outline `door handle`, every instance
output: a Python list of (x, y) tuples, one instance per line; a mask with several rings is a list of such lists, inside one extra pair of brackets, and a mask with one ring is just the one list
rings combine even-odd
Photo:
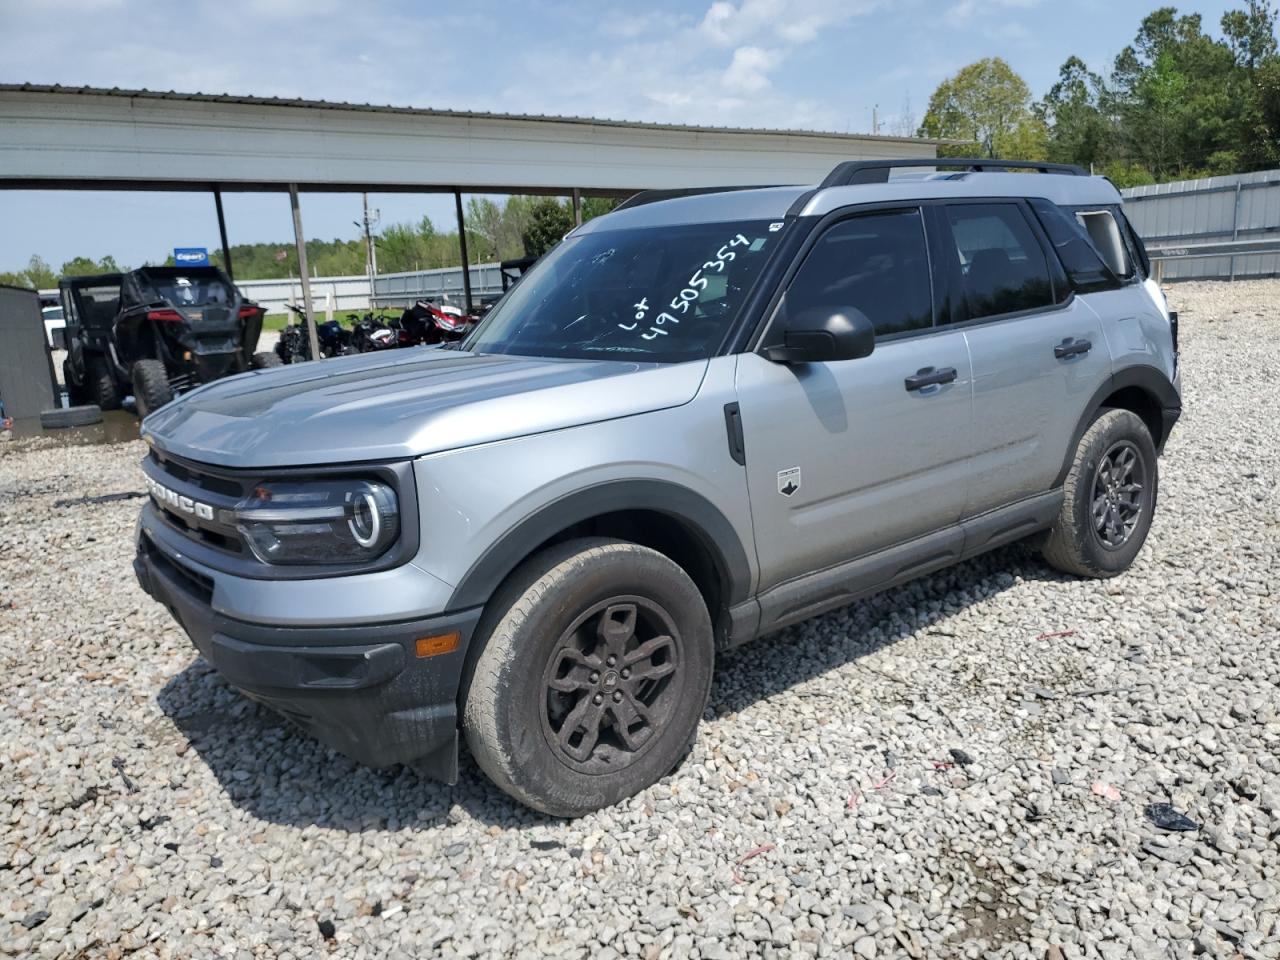
[(1092, 344), (1088, 339), (1075, 339), (1068, 337), (1054, 347), (1054, 356), (1058, 359), (1064, 359), (1073, 356), (1086, 354), (1091, 350)]
[(907, 391), (916, 391), (928, 386), (950, 383), (957, 379), (957, 371), (952, 366), (938, 369), (933, 367), (926, 367), (919, 370), (916, 374), (906, 377), (904, 382)]

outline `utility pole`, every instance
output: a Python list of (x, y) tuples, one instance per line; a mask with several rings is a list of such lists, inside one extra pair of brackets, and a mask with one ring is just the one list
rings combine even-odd
[(873, 135), (879, 136), (878, 104), (875, 104), (872, 111), (873, 115), (872, 131)]
[(300, 269), (301, 288), (306, 316), (306, 324), (312, 358), (318, 361), (321, 357), (319, 349), (314, 309), (311, 295), (310, 278), (306, 254), (305, 239), (302, 224), (297, 184), (290, 183), (289, 190), (296, 246)]
[(370, 308), (373, 304), (375, 280), (377, 273), (376, 246), (372, 234), (372, 228), (380, 219), (380, 210), (374, 210), (371, 215), (368, 202), (368, 195), (366, 191), (362, 195), (363, 213), (362, 220), (354, 224), (363, 231), (366, 248), (366, 273), (369, 283), (370, 299)]

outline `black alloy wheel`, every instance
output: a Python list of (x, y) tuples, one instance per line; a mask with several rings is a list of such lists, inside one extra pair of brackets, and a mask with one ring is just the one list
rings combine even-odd
[(1142, 453), (1133, 441), (1125, 439), (1113, 444), (1100, 460), (1095, 475), (1092, 510), (1094, 522), (1094, 533), (1103, 547), (1112, 550), (1124, 547), (1139, 524), (1145, 504), (1146, 465)]
[(576, 618), (561, 636), (543, 675), (546, 706), (542, 716), (542, 731), (562, 761), (582, 773), (602, 773), (621, 768), (642, 755), (671, 716), (680, 691), (681, 635), (668, 612), (654, 600), (626, 595), (596, 603)]

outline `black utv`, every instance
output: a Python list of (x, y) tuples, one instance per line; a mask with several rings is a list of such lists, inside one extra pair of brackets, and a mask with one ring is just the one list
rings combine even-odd
[(119, 407), (124, 395), (133, 394), (139, 415), (144, 417), (182, 391), (245, 370), (279, 365), (279, 358), (272, 352), (255, 353), (265, 310), (243, 297), (221, 269), (214, 267), (146, 267), (126, 273), (64, 278), (58, 283), (66, 321), (67, 357), (63, 364), (65, 381), (72, 404), (95, 403), (105, 410)]

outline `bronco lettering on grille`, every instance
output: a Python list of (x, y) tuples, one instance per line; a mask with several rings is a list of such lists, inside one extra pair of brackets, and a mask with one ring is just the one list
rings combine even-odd
[(214, 509), (211, 505), (196, 501), (189, 497), (184, 496), (146, 476), (149, 492), (159, 505), (175, 512), (184, 513), (206, 520), (212, 521), (214, 517)]

